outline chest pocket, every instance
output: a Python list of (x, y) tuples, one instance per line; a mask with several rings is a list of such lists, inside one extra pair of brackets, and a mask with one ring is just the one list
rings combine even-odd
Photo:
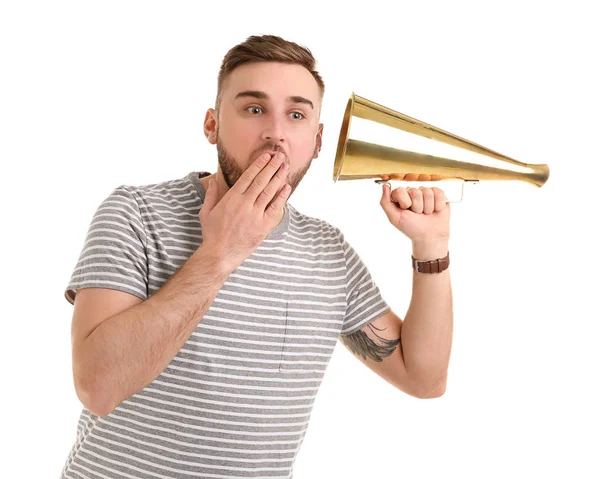
[(285, 324), (279, 364), (279, 373), (324, 373), (337, 342), (342, 326), (344, 311), (325, 306), (317, 307), (309, 307), (305, 304), (288, 299), (286, 303), (284, 324)]

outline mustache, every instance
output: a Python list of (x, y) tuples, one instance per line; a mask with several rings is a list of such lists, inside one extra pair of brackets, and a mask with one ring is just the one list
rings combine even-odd
[(260, 156), (265, 153), (272, 153), (273, 155), (279, 152), (283, 153), (286, 159), (288, 156), (284, 148), (278, 143), (269, 142), (264, 145), (258, 149), (256, 151), (254, 158), (258, 158)]

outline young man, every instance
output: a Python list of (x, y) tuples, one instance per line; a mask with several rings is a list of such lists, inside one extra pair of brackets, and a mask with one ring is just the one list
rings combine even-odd
[[(367, 366), (405, 393), (421, 398), (439, 397), (444, 392), (451, 346), (452, 308), (449, 272), (414, 273), (412, 300), (404, 322), (387, 306), (364, 264), (336, 227), (298, 212), (287, 201), (320, 151), (323, 129), (319, 119), (324, 86), (309, 50), (275, 36), (251, 37), (226, 53), (219, 76), (216, 106), (207, 112), (203, 130), (209, 142), (217, 146), (219, 165), (217, 173), (193, 172), (181, 178), (147, 186), (119, 186), (99, 205), (65, 295), (74, 306), (72, 329), (73, 374), (76, 392), (84, 406), (74, 444), (61, 477), (175, 478), (292, 477), (293, 464), (307, 428), (313, 401), (338, 338)], [(391, 223), (412, 240), (414, 258), (426, 261), (447, 257), (450, 212), (441, 189), (391, 189), (384, 185), (381, 204)]]

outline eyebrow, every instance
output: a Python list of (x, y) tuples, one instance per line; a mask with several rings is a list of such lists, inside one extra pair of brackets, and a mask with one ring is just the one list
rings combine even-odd
[[(248, 97), (264, 100), (268, 100), (269, 96), (265, 92), (252, 90), (239, 92), (235, 97), (235, 101), (239, 98)], [(287, 100), (293, 103), (306, 104), (310, 106), (314, 110), (313, 102), (308, 99), (301, 96), (288, 96)]]

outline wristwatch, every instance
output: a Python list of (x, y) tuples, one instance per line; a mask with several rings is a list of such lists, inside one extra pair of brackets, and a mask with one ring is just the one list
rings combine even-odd
[(447, 269), (450, 263), (449, 253), (443, 258), (439, 258), (435, 260), (418, 260), (411, 256), (412, 260), (412, 266), (415, 271), (419, 273), (430, 273), (428, 274), (440, 273)]

